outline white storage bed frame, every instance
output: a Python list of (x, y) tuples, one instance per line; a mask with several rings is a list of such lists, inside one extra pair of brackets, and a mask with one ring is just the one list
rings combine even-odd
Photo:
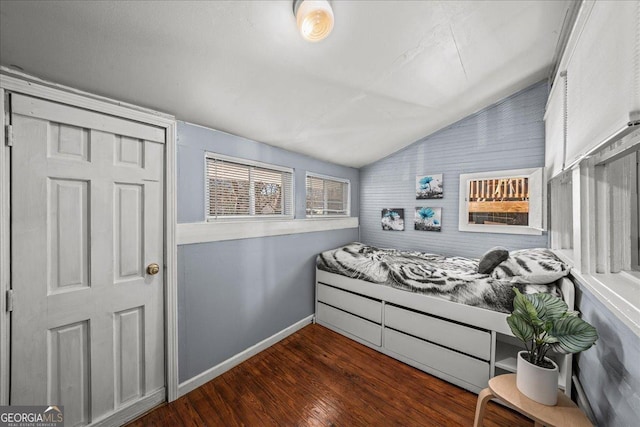
[[(503, 373), (515, 372), (516, 356), (521, 344), (512, 334), (506, 320), (508, 314), (448, 301), (443, 299), (368, 282), (316, 269), (316, 322), (380, 352), (475, 393), (486, 387), (489, 378)], [(559, 386), (570, 396), (572, 355), (554, 355), (554, 359), (560, 367)], [(558, 281), (569, 310), (574, 308), (575, 293), (573, 283), (566, 277)]]

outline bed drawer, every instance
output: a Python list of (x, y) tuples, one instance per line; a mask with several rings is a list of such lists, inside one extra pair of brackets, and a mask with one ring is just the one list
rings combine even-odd
[(319, 302), (317, 305), (317, 311), (316, 315), (317, 319), (320, 323), (327, 323), (339, 329), (377, 346), (381, 346), (382, 328), (380, 325), (371, 322), (343, 311)]
[(485, 388), (488, 384), (490, 369), (489, 363), (456, 352), (405, 334), (385, 328), (384, 332), (385, 348), (420, 363), (457, 378), (480, 388)]
[(485, 360), (490, 360), (491, 336), (489, 332), (480, 330), (426, 315), (407, 310), (391, 305), (385, 305), (385, 326), (389, 327), (426, 340), (436, 343)]
[(318, 283), (317, 288), (317, 300), (352, 313), (356, 315), (380, 324), (382, 320), (382, 302), (364, 297), (335, 288)]

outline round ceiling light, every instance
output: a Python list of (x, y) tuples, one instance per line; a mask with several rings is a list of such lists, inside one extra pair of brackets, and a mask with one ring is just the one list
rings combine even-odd
[(331, 6), (327, 0), (295, 0), (293, 4), (294, 14), (296, 17), (297, 25), (303, 38), (311, 42), (315, 42), (325, 39), (331, 32), (334, 25), (334, 16)]

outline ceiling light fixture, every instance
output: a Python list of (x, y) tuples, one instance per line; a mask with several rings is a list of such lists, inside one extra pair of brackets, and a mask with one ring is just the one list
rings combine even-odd
[(331, 6), (327, 0), (293, 0), (293, 11), (296, 18), (297, 24), (301, 34), (307, 41), (315, 42), (325, 39), (331, 32), (334, 25), (334, 16)]

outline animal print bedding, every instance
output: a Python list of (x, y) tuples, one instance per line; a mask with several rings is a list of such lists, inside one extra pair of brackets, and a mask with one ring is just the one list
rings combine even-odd
[[(514, 286), (524, 293), (545, 292), (560, 296), (559, 288), (554, 283), (546, 284), (522, 282), (511, 277), (495, 278), (490, 275), (478, 273), (478, 260), (459, 257), (446, 257), (441, 255), (391, 249), (381, 249), (355, 242), (342, 247), (319, 254), (316, 263), (318, 269), (378, 284), (386, 285), (407, 291), (424, 294), (455, 302), (506, 313), (510, 313), (513, 309)], [(563, 266), (563, 275), (568, 274), (568, 268)]]

